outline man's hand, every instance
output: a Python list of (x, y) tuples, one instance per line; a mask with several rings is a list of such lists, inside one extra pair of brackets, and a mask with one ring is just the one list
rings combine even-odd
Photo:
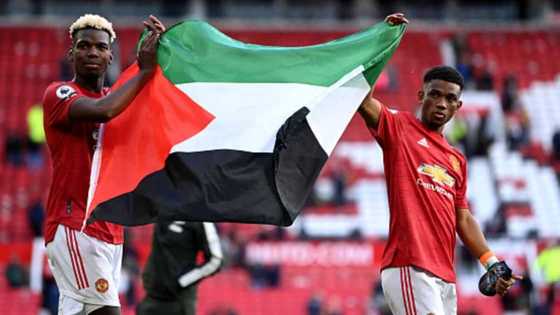
[(511, 270), (504, 261), (502, 261), (492, 265), (488, 270), (481, 278), (479, 282), (479, 289), (484, 295), (491, 296), (495, 295), (496, 293), (502, 296), (504, 296), (515, 282), (522, 279), (522, 277), (517, 275), (513, 275)]
[(158, 41), (160, 36), (166, 29), (162, 22), (154, 16), (150, 15), (149, 20), (142, 22), (149, 31), (147, 36), (142, 43), (138, 53), (138, 63), (141, 71), (147, 74), (151, 74), (156, 69), (157, 63), (157, 53)]
[(395, 25), (399, 25), (405, 23), (409, 23), (409, 22), (405, 17), (403, 13), (395, 13), (390, 15), (385, 18), (385, 22), (392, 26)]
[(498, 278), (496, 285), (496, 293), (502, 296), (506, 295), (509, 290), (517, 280), (522, 280), (523, 278), (522, 276), (516, 275), (512, 275), (512, 277), (511, 278), (507, 280), (503, 278)]
[(163, 23), (156, 17), (152, 15), (150, 15), (148, 21), (144, 21), (143, 23), (145, 27), (154, 32), (161, 33), (165, 32), (166, 29)]

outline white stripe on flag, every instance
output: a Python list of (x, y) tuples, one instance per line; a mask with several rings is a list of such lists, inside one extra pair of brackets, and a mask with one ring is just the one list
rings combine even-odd
[(319, 103), (312, 106), (311, 111), (307, 118), (308, 123), (324, 151), (330, 156), (342, 134), (346, 128), (364, 98), (368, 93), (370, 89), (368, 82), (362, 74), (363, 66), (360, 66), (337, 82), (338, 83), (330, 87), (326, 96), (320, 99)]
[(259, 83), (189, 83), (176, 86), (180, 89), (206, 110), (216, 117), (203, 131), (191, 138), (174, 146), (170, 152), (195, 152), (224, 149), (258, 153), (272, 153), (274, 146), (276, 133), (282, 124), (295, 112), (303, 106), (308, 106), (319, 95), (328, 88), (327, 87), (301, 84)]
[(197, 103), (216, 117), (205, 129), (198, 134), (174, 146), (170, 152), (196, 152), (225, 149), (257, 153), (273, 153), (277, 131), (287, 119), (303, 106), (308, 107), (312, 113), (310, 122), (315, 126), (313, 130), (325, 152), (330, 153), (370, 87), (361, 74), (364, 66), (359, 66), (329, 87), (299, 84), (261, 83), (256, 84), (242, 83), (191, 83), (176, 85)]

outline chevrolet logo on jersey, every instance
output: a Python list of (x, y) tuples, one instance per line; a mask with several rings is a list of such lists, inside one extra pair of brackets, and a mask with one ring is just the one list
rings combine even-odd
[(445, 185), (449, 187), (453, 187), (455, 183), (455, 179), (450, 175), (448, 173), (446, 169), (438, 165), (424, 164), (418, 167), (417, 171), (421, 174), (426, 175), (432, 178), (432, 181), (440, 185)]

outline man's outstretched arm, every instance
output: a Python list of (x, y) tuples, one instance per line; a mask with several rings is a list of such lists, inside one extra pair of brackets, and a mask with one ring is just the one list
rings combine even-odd
[(374, 98), (370, 92), (362, 102), (358, 110), (358, 111), (366, 123), (369, 128), (377, 129), (377, 127), (381, 110), (381, 106), (382, 106), (381, 102)]
[[(358, 110), (360, 114), (365, 121), (368, 127), (375, 129), (377, 129), (377, 126), (381, 109), (381, 104), (378, 100), (373, 97), (373, 87), (372, 90), (363, 100), (361, 105)], [(408, 21), (402, 13), (395, 13), (390, 15), (385, 18), (385, 22), (392, 26), (395, 25), (399, 25), (404, 23), (408, 23)]]

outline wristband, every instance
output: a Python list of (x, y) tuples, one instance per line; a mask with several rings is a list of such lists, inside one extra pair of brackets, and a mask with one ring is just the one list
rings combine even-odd
[(499, 262), (498, 258), (496, 257), (492, 251), (488, 251), (481, 256), (479, 258), (480, 263), (483, 265), (486, 270), (487, 270), (494, 264)]

